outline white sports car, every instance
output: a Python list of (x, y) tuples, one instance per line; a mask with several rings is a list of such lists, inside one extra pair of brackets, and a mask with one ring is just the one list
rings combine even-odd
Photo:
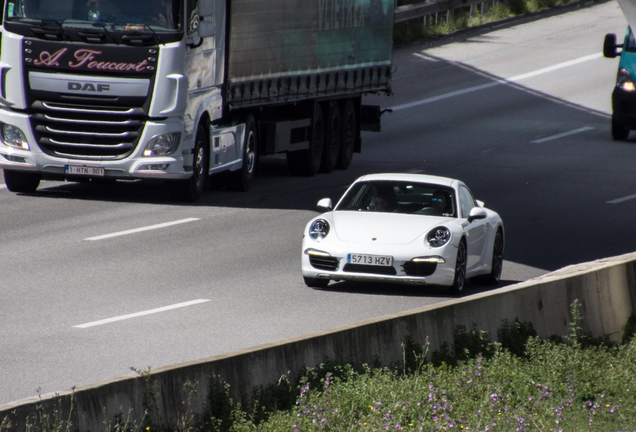
[(379, 281), (395, 283), (448, 286), (454, 294), (460, 294), (467, 279), (479, 277), (492, 284), (497, 284), (501, 276), (504, 250), (504, 227), (500, 215), (484, 207), (484, 203), (475, 199), (467, 186), (459, 180), (428, 175), (395, 173), (366, 175), (359, 178), (351, 185), (334, 208), (331, 199), (325, 198), (318, 202), (318, 208), (326, 212), (312, 219), (305, 228), (302, 245), (302, 272), (306, 285), (312, 287), (326, 287), (331, 280)]

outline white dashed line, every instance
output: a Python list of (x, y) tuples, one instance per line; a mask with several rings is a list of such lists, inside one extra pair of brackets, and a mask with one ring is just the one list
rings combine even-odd
[(210, 299), (199, 299), (172, 305), (149, 310), (116, 317), (101, 320), (78, 325), (72, 327), (76, 328), (87, 328), (91, 327), (134, 318), (147, 315), (166, 311), (179, 308), (185, 307), (210, 301)]
[(174, 225), (186, 223), (201, 220), (198, 218), (189, 218), (155, 225), (118, 232), (92, 237), (83, 239), (86, 240), (93, 241), (105, 239), (120, 236), (132, 234), (140, 232), (168, 227)]
[(595, 129), (592, 127), (585, 127), (563, 133), (536, 140), (530, 142), (533, 143), (537, 143), (537, 144), (552, 140), (558, 139), (564, 137), (571, 135), (581, 133), (590, 130)]
[(631, 195), (625, 197), (616, 199), (609, 201), (608, 201), (605, 203), (611, 204), (615, 204), (630, 200), (635, 199), (636, 199), (636, 195)]

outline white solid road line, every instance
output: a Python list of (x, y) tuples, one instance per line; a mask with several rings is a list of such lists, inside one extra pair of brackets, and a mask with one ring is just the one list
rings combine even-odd
[(557, 139), (571, 135), (581, 133), (590, 130), (595, 129), (592, 127), (585, 127), (581, 128), (555, 135), (532, 141), (530, 142), (533, 143), (541, 143), (552, 140)]
[(86, 240), (93, 241), (120, 236), (127, 235), (140, 232), (168, 227), (174, 225), (186, 223), (201, 220), (198, 218), (189, 218), (155, 225), (118, 232), (92, 237), (83, 239)]
[(616, 199), (609, 201), (608, 201), (605, 203), (611, 204), (615, 204), (630, 200), (635, 199), (636, 199), (636, 195), (631, 195), (625, 197)]
[(116, 317), (101, 320), (78, 325), (72, 327), (76, 328), (87, 328), (133, 318), (166, 311), (179, 308), (185, 307), (210, 301), (210, 299), (199, 299), (172, 305), (149, 310)]
[[(597, 53), (595, 54), (589, 55), (531, 72), (506, 79), (501, 79), (485, 84), (429, 98), (397, 106), (390, 108), (391, 110), (396, 111), (434, 102), (445, 99), (496, 86), (501, 84), (505, 84), (518, 81), (554, 71), (563, 68), (578, 64), (587, 61), (602, 57), (602, 53)], [(462, 65), (461, 62), (448, 61), (451, 63)], [(421, 56), (417, 52), (415, 55)]]

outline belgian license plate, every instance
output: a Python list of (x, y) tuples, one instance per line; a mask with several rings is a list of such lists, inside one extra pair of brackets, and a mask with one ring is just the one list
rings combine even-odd
[(392, 266), (392, 256), (384, 256), (361, 254), (347, 254), (347, 262), (353, 264), (365, 265), (382, 266)]
[(84, 175), (93, 176), (104, 176), (105, 172), (104, 168), (100, 167), (91, 167), (81, 166), (65, 165), (65, 173), (68, 174)]

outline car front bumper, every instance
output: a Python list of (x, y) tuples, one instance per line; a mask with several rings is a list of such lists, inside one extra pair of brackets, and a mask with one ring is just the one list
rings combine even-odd
[(415, 285), (432, 285), (451, 286), (454, 280), (457, 246), (450, 244), (440, 248), (417, 251), (407, 251), (404, 247), (380, 245), (369, 249), (365, 248), (365, 254), (386, 256), (390, 255), (393, 259), (393, 266), (371, 266), (347, 263), (347, 256), (351, 251), (346, 251), (339, 248), (326, 248), (318, 242), (304, 241), (302, 252), (302, 275), (307, 278), (334, 280), (382, 282)]

